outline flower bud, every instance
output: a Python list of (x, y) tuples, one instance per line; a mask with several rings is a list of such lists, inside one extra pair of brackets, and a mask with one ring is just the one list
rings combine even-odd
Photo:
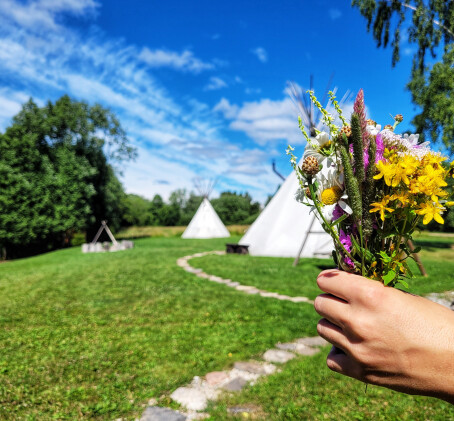
[(318, 173), (319, 171), (319, 164), (316, 157), (314, 156), (309, 156), (304, 159), (304, 160), (302, 164), (301, 169), (304, 174), (312, 176)]

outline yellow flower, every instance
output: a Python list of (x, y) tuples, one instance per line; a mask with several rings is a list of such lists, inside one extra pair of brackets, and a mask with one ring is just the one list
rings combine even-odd
[(337, 203), (340, 199), (343, 193), (340, 187), (336, 186), (333, 186), (322, 191), (321, 196), (321, 200), (324, 205), (331, 205)]
[(420, 215), (424, 215), (423, 222), (424, 225), (428, 224), (433, 219), (440, 224), (444, 224), (444, 219), (439, 215), (446, 209), (437, 203), (427, 202), (420, 205), (420, 209), (416, 210), (416, 213)]
[(411, 184), (409, 177), (416, 172), (418, 162), (415, 158), (409, 155), (400, 156), (394, 155), (387, 163), (380, 161), (375, 165), (379, 171), (379, 174), (375, 175), (373, 179), (379, 179), (383, 177), (388, 186), (396, 187), (403, 181), (407, 185)]
[(380, 201), (382, 202), (376, 202), (371, 204), (370, 206), (374, 208), (370, 210), (370, 213), (379, 211), (380, 213), (380, 218), (381, 218), (383, 222), (385, 218), (385, 211), (388, 211), (389, 213), (394, 212), (394, 209), (387, 207), (388, 204), (390, 200), (390, 196), (386, 196)]
[(409, 203), (410, 203), (410, 199), (408, 195), (405, 193), (402, 192), (398, 194), (393, 194), (390, 198), (390, 200), (398, 200), (401, 202), (402, 206), (404, 206)]
[(396, 173), (396, 165), (392, 163), (386, 163), (382, 161), (379, 161), (376, 165), (377, 169), (379, 170), (379, 174), (376, 175), (372, 178), (377, 179), (384, 178), (386, 184), (390, 186), (394, 177)]

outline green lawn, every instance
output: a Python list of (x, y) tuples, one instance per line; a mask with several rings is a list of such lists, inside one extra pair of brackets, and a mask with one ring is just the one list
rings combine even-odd
[[(294, 258), (279, 258), (257, 257), (241, 255), (210, 255), (202, 257), (191, 259), (191, 265), (202, 269), (208, 273), (213, 274), (259, 288), (292, 296), (304, 296), (314, 299), (320, 292), (315, 281), (318, 273), (322, 270), (334, 267), (333, 261), (329, 259), (301, 259), (297, 267), (292, 266)], [(440, 292), (454, 289), (454, 282), (452, 274), (454, 273), (454, 248), (454, 236), (448, 237), (440, 237), (424, 235), (418, 235), (414, 245), (422, 247), (421, 258), (429, 277), (421, 276), (416, 265), (412, 261), (411, 266), (416, 278), (408, 280), (410, 287), (410, 292), (417, 294), (424, 294), (432, 292)]]
[(79, 419), (88, 418), (109, 419), (139, 416), (148, 398), (160, 396), (191, 380), (193, 376), (228, 367), (235, 361), (255, 357), (277, 342), (314, 334), (317, 317), (311, 306), (285, 302), (247, 295), (236, 290), (205, 281), (185, 272), (175, 264), (177, 258), (194, 252), (224, 248), (224, 240), (182, 240), (178, 238), (153, 238), (138, 240), (134, 249), (116, 253), (82, 255), (80, 248), (67, 249), (32, 258), (0, 264), (0, 419)]
[[(134, 249), (116, 253), (82, 255), (79, 248), (67, 249), (36, 257), (0, 264), (0, 419), (133, 419), (141, 414), (148, 399), (161, 396), (190, 381), (193, 376), (231, 367), (234, 361), (256, 358), (279, 341), (288, 341), (298, 337), (315, 335), (318, 316), (311, 306), (248, 295), (222, 285), (212, 283), (185, 272), (174, 263), (178, 257), (203, 251), (224, 249), (225, 240), (183, 240), (179, 238), (149, 238), (136, 241)], [(211, 407), (214, 420), (226, 418), (226, 405), (236, 400), (253, 403), (263, 409), (264, 419), (327, 419), (367, 419), (376, 414), (378, 419), (454, 419), (454, 407), (433, 399), (413, 398), (371, 387), (365, 395), (362, 384), (332, 374), (324, 365), (324, 355), (308, 358), (299, 358), (285, 366), (281, 373), (270, 377), (242, 393)], [(248, 256), (222, 256), (213, 264), (214, 255), (191, 261), (194, 265), (240, 282), (293, 295), (304, 295), (314, 298), (317, 293), (314, 279), (320, 269), (330, 265), (329, 261), (319, 260), (304, 261), (298, 268), (291, 267), (291, 259), (261, 259)], [(415, 289), (421, 292), (448, 289), (454, 267), (451, 249), (425, 243), (430, 250), (424, 260), (431, 277), (415, 281)], [(232, 237), (229, 242), (237, 241), (240, 237)]]

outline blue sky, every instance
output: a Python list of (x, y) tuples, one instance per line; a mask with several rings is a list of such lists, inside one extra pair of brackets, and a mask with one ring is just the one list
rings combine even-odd
[(233, 1), (119, 0), (0, 0), (0, 129), (4, 130), (25, 101), (32, 96), (39, 105), (68, 93), (74, 99), (105, 105), (117, 114), (133, 145), (138, 148), (138, 159), (124, 166), (122, 180), (127, 192), (139, 194), (149, 198), (159, 193), (165, 198), (176, 188), (193, 189), (193, 178), (198, 177), (219, 179), (213, 197), (223, 190), (248, 191), (255, 199), (263, 202), (269, 194), (274, 192), (280, 181), (271, 169), (272, 159), (276, 160), (278, 169), (286, 176), (291, 170), (285, 152), (286, 145), (291, 142), (300, 156), (304, 148), (304, 140), (297, 127), (298, 111), (285, 91), (287, 80), (307, 89), (313, 73), (315, 93), (322, 97), (331, 75), (340, 95), (347, 91), (355, 93), (363, 87), (370, 117), (384, 124), (392, 123), (388, 114), (404, 113), (403, 130), (411, 129), (408, 123), (416, 112), (404, 87), (409, 77), (413, 49), (403, 40), (401, 61), (395, 69), (391, 69), (391, 50), (377, 49), (358, 10), (351, 8), (350, 1), (330, 0)]

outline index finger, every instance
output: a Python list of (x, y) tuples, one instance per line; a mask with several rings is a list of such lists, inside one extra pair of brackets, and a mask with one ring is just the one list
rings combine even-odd
[(317, 278), (317, 284), (320, 289), (325, 292), (331, 294), (348, 302), (350, 302), (354, 296), (355, 291), (364, 283), (376, 282), (360, 276), (336, 269), (326, 270), (320, 273)]

